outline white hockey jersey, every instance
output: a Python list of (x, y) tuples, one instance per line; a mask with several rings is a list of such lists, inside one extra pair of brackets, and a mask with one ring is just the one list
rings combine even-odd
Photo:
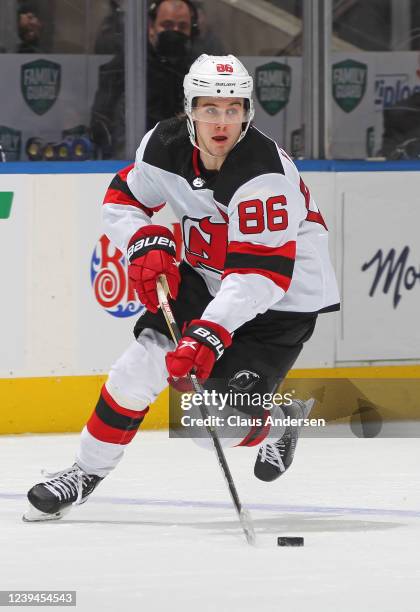
[(119, 172), (113, 180), (104, 199), (103, 216), (105, 232), (113, 243), (124, 252), (131, 237), (141, 226), (152, 223), (151, 216), (165, 204), (170, 205), (181, 225), (185, 251), (184, 258), (204, 279), (213, 298), (202, 315), (203, 319), (214, 321), (232, 332), (247, 321), (269, 309), (298, 313), (313, 313), (339, 309), (339, 293), (328, 250), (328, 231), (321, 214), (291, 159), (276, 143), (254, 127), (250, 128), (245, 137), (229, 154), (219, 171), (208, 171), (202, 166), (198, 150), (190, 144), (185, 119), (171, 119), (160, 123), (144, 137), (137, 152), (135, 164)]

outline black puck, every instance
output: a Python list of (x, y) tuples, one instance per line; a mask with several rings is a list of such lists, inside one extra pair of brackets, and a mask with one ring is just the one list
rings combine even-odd
[(279, 536), (277, 539), (277, 545), (280, 546), (293, 546), (295, 547), (304, 546), (304, 538), (302, 537), (289, 537)]

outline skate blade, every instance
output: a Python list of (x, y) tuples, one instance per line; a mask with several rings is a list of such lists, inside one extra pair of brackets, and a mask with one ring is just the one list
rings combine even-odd
[(58, 512), (53, 514), (49, 513), (44, 513), (40, 511), (30, 504), (29, 503), (29, 508), (22, 517), (23, 522), (41, 522), (57, 520), (61, 519), (62, 517), (70, 511), (71, 507), (69, 507)]

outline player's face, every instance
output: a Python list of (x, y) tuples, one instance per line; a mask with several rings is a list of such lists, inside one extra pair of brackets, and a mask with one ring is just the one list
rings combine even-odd
[(244, 107), (244, 100), (241, 98), (229, 98), (201, 97), (197, 99), (197, 104), (193, 110), (193, 117), (196, 129), (197, 137), (197, 141), (200, 148), (208, 151), (211, 155), (223, 158), (227, 156), (238, 140), (242, 130), (242, 123), (246, 121)]

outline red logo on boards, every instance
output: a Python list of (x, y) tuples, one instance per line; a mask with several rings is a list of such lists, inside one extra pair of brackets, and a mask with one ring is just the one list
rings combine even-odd
[(100, 306), (110, 314), (117, 317), (128, 317), (138, 313), (142, 308), (129, 281), (127, 273), (127, 262), (123, 254), (117, 248), (113, 246), (105, 235), (102, 235), (97, 244), (91, 260), (91, 267), (90, 272), (91, 278), (91, 282), (96, 300)]
[[(145, 308), (139, 301), (136, 293), (128, 276), (128, 262), (123, 253), (110, 242), (106, 235), (102, 235), (95, 246), (90, 265), (90, 278), (93, 291), (97, 303), (107, 312), (116, 317), (129, 317), (135, 315)], [(178, 223), (171, 225), (177, 245), (177, 259), (180, 260), (181, 242), (181, 236), (180, 225)]]

